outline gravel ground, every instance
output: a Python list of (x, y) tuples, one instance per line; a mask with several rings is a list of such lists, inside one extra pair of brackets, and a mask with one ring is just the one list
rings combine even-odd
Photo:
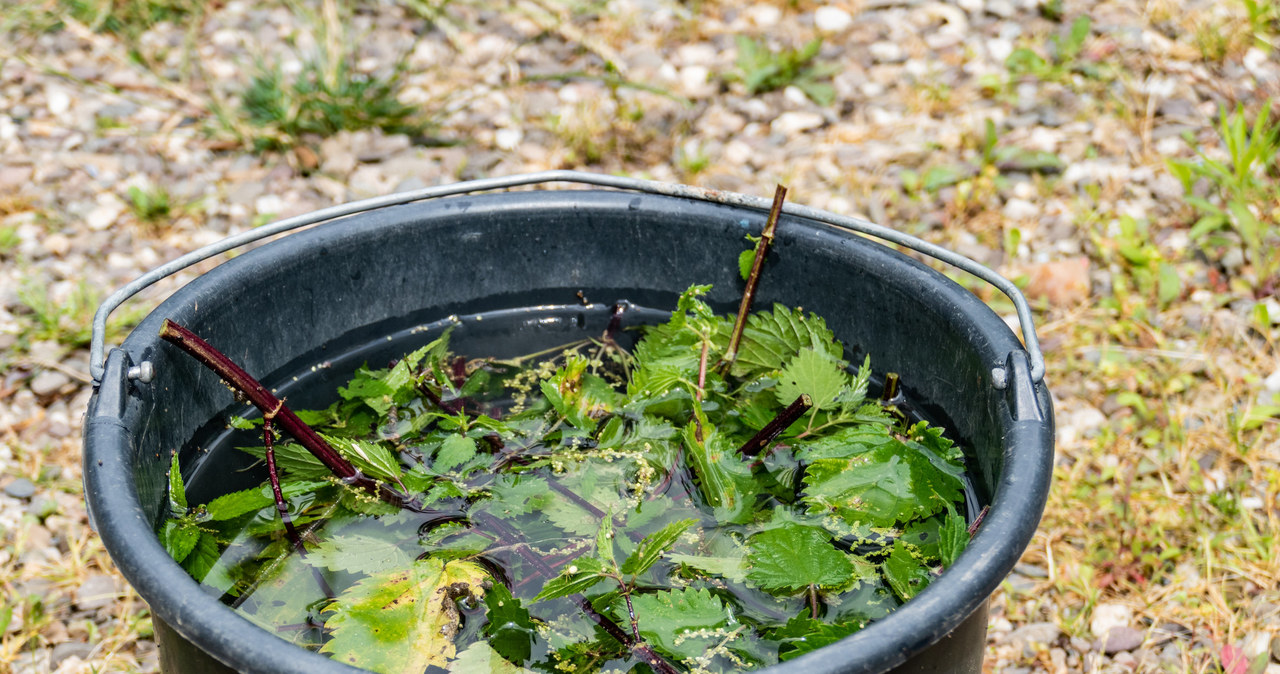
[[(120, 578), (88, 525), (80, 491), (79, 434), (88, 396), (87, 322), (104, 292), (181, 253), (268, 221), (360, 198), (474, 178), (562, 168), (618, 173), (764, 195), (778, 182), (790, 185), (794, 201), (882, 222), (951, 247), (1024, 282), (1037, 305), (1058, 413), (1058, 479), (1040, 534), (992, 604), (987, 665), (994, 672), (1280, 672), (1280, 544), (1276, 543), (1280, 442), (1270, 407), (1280, 402), (1275, 290), (1238, 246), (1201, 249), (1189, 234), (1196, 217), (1165, 160), (1195, 157), (1194, 142), (1223, 157), (1215, 126), (1221, 105), (1258, 110), (1269, 96), (1280, 96), (1280, 13), (1251, 24), (1244, 3), (1200, 1), (874, 0), (734, 4), (659, 0), (361, 3), (339, 22), (355, 49), (354, 71), (383, 76), (401, 64), (399, 99), (430, 115), (429, 132), (412, 136), (373, 130), (297, 136), (276, 152), (253, 152), (252, 124), (235, 116), (255, 66), (274, 63), (287, 75), (335, 44), (319, 7), (274, 3), (115, 2), (115, 13), (72, 11), (73, 3), (0, 1), (0, 405), (0, 666), (16, 673), (158, 670), (146, 607)], [(831, 89), (809, 97), (803, 76), (773, 91), (750, 93), (739, 76), (740, 35), (791, 48), (822, 37), (814, 78)], [(1138, 270), (1138, 259), (1166, 261), (1175, 286), (1168, 297)], [(135, 318), (198, 269), (148, 292), (122, 313)], [(1280, 207), (1263, 202), (1254, 213), (1274, 229)], [(1080, 16), (1091, 21), (1074, 50), (1068, 35)], [(136, 7), (174, 8), (129, 25)], [(1040, 58), (1039, 66), (1011, 67), (1025, 48)], [(164, 193), (168, 208), (148, 207), (145, 196)]]

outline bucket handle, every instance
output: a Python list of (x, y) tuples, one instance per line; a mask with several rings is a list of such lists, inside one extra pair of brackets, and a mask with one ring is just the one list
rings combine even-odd
[[(148, 272), (116, 291), (102, 302), (94, 315), (90, 353), (90, 370), (95, 386), (100, 385), (104, 371), (106, 322), (111, 312), (140, 291), (173, 274), (216, 255), (271, 236), (307, 226), (385, 207), (456, 195), (555, 182), (565, 182), (698, 200), (765, 211), (769, 210), (772, 201), (761, 197), (685, 185), (568, 170), (553, 170), (512, 176), (489, 178), (425, 188), (347, 203), (288, 218), (225, 238), (177, 258)], [(860, 218), (839, 215), (815, 208), (787, 202), (783, 207), (783, 213), (816, 221), (869, 236), (905, 247), (960, 269), (994, 286), (1011, 300), (1015, 306), (1025, 347), (1030, 360), (1030, 376), (1033, 384), (1042, 381), (1045, 371), (1044, 359), (1035, 330), (1031, 310), (1023, 294), (1013, 283), (989, 268), (969, 258), (936, 245)], [(129, 369), (128, 378), (149, 382), (154, 374), (150, 362), (144, 362)], [(1009, 373), (1004, 365), (991, 370), (993, 384), (998, 390), (1008, 387)]]

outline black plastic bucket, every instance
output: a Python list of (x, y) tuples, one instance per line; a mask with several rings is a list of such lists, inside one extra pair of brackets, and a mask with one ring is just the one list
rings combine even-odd
[[(670, 309), (676, 296), (693, 283), (714, 283), (710, 302), (731, 314), (742, 289), (735, 259), (747, 233), (759, 233), (766, 215), (758, 209), (687, 198), (613, 191), (499, 192), (386, 207), (340, 219), (259, 247), (204, 274), (174, 294), (108, 355), (85, 424), (85, 488), (91, 515), (114, 562), (152, 608), (164, 671), (171, 674), (236, 671), (278, 674), (359, 671), (285, 642), (244, 619), (204, 591), (167, 555), (154, 534), (165, 510), (168, 462), (172, 449), (206, 484), (244, 480), (224, 456), (205, 456), (193, 441), (240, 407), (215, 376), (156, 337), (165, 316), (196, 331), (270, 385), (286, 386), (295, 377), (362, 344), (361, 358), (377, 363), (379, 338), (455, 314), (519, 307), (578, 304), (577, 292), (605, 305), (621, 298)], [(1038, 525), (1048, 491), (1053, 450), (1052, 409), (1045, 384), (1032, 381), (1029, 355), (1005, 323), (977, 298), (941, 274), (880, 244), (805, 217), (783, 216), (755, 306), (780, 301), (823, 315), (857, 362), (869, 352), (876, 372), (898, 372), (908, 395), (964, 444), (979, 502), (991, 508), (968, 549), (951, 569), (895, 613), (840, 642), (769, 669), (774, 672), (981, 672), (988, 598), (1018, 560)]]

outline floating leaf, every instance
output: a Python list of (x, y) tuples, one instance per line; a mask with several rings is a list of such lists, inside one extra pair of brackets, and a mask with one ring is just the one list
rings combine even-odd
[(634, 551), (625, 560), (621, 568), (622, 573), (638, 575), (643, 573), (653, 566), (677, 541), (687, 531), (698, 522), (694, 519), (684, 519), (669, 524), (641, 540)]
[(393, 453), (383, 445), (373, 441), (322, 435), (326, 441), (353, 464), (356, 468), (373, 477), (384, 480), (399, 481), (402, 471), (399, 461)]
[(455, 599), (469, 594), (477, 599), (482, 597), (482, 585), (487, 579), (486, 571), (476, 563), (458, 560), (445, 563), (435, 558), (427, 558), (407, 567), (373, 574), (351, 586), (327, 609), (326, 627), (333, 637), (320, 649), (340, 662), (384, 674), (419, 674), (429, 666), (446, 668), (455, 654), (454, 640), (460, 621)]
[(819, 528), (788, 523), (756, 534), (748, 542), (749, 549), (747, 579), (756, 586), (775, 594), (792, 594), (808, 587), (829, 588), (844, 585), (853, 578), (854, 568), (845, 555), (834, 548), (829, 534)]
[(585, 591), (603, 580), (607, 571), (603, 564), (600, 560), (590, 557), (580, 557), (564, 569), (562, 574), (548, 581), (537, 596), (532, 601), (537, 602), (567, 596)]
[(445, 438), (432, 463), (432, 468), (438, 472), (447, 472), (461, 466), (473, 458), (477, 450), (477, 444), (475, 439), (466, 436), (451, 434)]

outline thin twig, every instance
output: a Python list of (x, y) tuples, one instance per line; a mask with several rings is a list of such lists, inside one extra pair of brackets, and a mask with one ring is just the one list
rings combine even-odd
[(796, 400), (785, 408), (772, 420), (762, 428), (750, 439), (739, 448), (738, 453), (744, 457), (754, 457), (775, 441), (777, 437), (808, 411), (812, 408), (812, 400), (808, 394), (802, 394)]
[(741, 302), (729, 344), (723, 358), (722, 364), (727, 371), (734, 364), (747, 318), (751, 308), (763, 265), (773, 242), (778, 221), (787, 192), (787, 187), (777, 184), (773, 203), (767, 220), (763, 230), (750, 273), (747, 279)]

